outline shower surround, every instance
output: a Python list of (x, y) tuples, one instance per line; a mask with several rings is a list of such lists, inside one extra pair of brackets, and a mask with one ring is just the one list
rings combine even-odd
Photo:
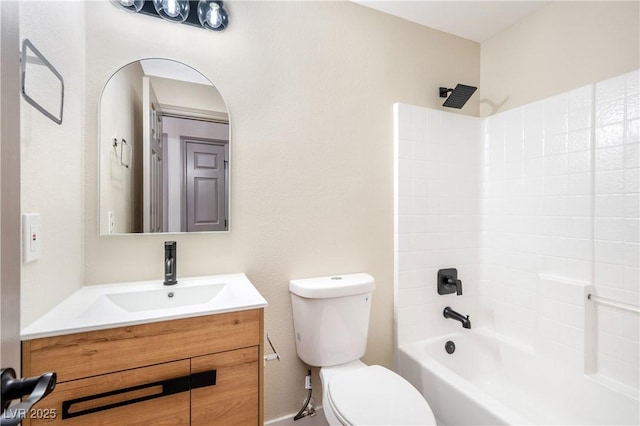
[[(396, 174), (395, 219), (395, 291), (396, 339), (399, 346), (445, 334), (461, 332), (460, 325), (441, 316), (445, 305), (471, 317), (473, 328), (486, 328), (546, 359), (551, 359), (578, 374), (584, 374), (637, 399), (640, 373), (640, 318), (637, 313), (587, 301), (588, 292), (636, 306), (640, 303), (640, 202), (639, 198), (640, 136), (640, 75), (637, 71), (481, 119), (401, 104), (394, 105)], [(457, 266), (465, 295), (438, 296), (436, 289), (437, 269)]]

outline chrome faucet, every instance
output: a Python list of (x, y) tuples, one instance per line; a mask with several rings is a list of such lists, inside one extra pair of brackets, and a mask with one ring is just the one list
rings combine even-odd
[(470, 329), (471, 329), (471, 324), (468, 314), (466, 317), (450, 308), (451, 307), (446, 307), (443, 312), (444, 317), (447, 318), (453, 319), (461, 322), (463, 328)]
[(173, 285), (177, 284), (177, 243), (174, 241), (166, 241), (164, 247), (165, 247), (164, 266), (164, 285)]

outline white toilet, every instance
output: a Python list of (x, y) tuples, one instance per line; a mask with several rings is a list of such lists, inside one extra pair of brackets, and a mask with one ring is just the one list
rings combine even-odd
[(323, 404), (325, 416), (330, 425), (436, 425), (435, 419), (431, 409), (421, 394), (406, 380), (392, 371), (378, 365), (368, 366), (358, 359), (365, 354), (372, 293), (375, 287), (373, 276), (364, 273), (296, 280), (290, 281), (289, 289), (291, 293), (297, 353), (302, 360), (311, 366), (320, 367), (320, 376), (323, 388)]

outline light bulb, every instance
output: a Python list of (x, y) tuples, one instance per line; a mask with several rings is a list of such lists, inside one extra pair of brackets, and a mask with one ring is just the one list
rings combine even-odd
[(222, 21), (221, 17), (219, 13), (219, 5), (215, 3), (210, 3), (210, 7), (206, 14), (206, 20), (210, 26), (214, 28), (218, 28), (220, 25)]
[(220, 31), (225, 29), (228, 23), (228, 16), (222, 5), (222, 1), (206, 0), (199, 0), (197, 11), (199, 20), (203, 28), (216, 31)]
[(156, 11), (160, 17), (173, 22), (184, 22), (187, 18), (189, 14), (189, 0), (153, 0)]
[(168, 16), (174, 18), (179, 15), (180, 11), (178, 4), (176, 0), (164, 0), (163, 3), (163, 8)]

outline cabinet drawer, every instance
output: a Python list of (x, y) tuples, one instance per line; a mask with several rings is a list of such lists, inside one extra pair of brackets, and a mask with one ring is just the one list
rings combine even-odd
[(217, 377), (215, 386), (204, 387), (192, 390), (191, 397), (191, 426), (210, 425), (220, 425), (224, 426), (239, 425), (259, 425), (259, 347), (253, 347), (193, 358), (191, 362), (192, 374), (215, 369)]
[[(154, 425), (189, 425), (190, 419), (189, 405), (190, 401), (189, 381), (190, 369), (190, 360), (183, 360), (82, 379), (58, 384), (53, 392), (41, 401), (32, 412), (32, 416), (39, 416), (39, 413), (46, 413), (50, 419), (31, 418), (24, 424), (33, 426), (59, 424), (67, 426), (138, 425), (143, 426)], [(173, 384), (174, 381), (183, 384), (186, 376), (187, 387)], [(174, 378), (171, 385), (158, 384)], [(163, 391), (169, 395), (161, 396)]]
[(123, 366), (133, 368), (240, 348), (260, 345), (261, 339), (260, 328), (261, 310), (244, 311), (174, 320), (37, 339), (23, 342), (23, 373), (28, 377), (54, 370), (58, 376), (58, 383), (122, 370)]

